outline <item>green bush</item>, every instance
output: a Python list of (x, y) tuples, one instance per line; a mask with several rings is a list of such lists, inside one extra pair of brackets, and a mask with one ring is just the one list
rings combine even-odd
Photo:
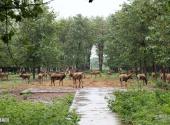
[(170, 90), (170, 84), (161, 80), (157, 80), (159, 81), (156, 81), (156, 86), (162, 89), (169, 90)]
[(122, 120), (125, 124), (136, 125), (170, 125), (170, 92), (165, 92), (157, 91), (153, 92), (143, 91), (129, 91), (127, 92), (119, 92), (113, 93), (116, 95), (116, 99), (114, 100), (110, 100), (109, 102), (109, 106), (112, 111), (118, 113), (122, 119)]
[(34, 103), (27, 101), (20, 101), (13, 97), (7, 96), (1, 96), (0, 99), (0, 118), (9, 118), (9, 123), (2, 123), (5, 125), (76, 125), (78, 121), (78, 119), (77, 115), (73, 112), (74, 113), (69, 113), (69, 107), (71, 103), (73, 98), (72, 96), (68, 96), (63, 99), (60, 99), (53, 102), (53, 104), (48, 104), (38, 103)]

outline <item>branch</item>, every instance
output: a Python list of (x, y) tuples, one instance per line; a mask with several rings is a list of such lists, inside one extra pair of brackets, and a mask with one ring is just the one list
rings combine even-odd
[[(18, 6), (18, 7), (14, 5), (8, 6), (4, 5), (3, 6), (1, 2), (0, 6), (1, 4), (0, 8), (0, 12), (3, 11), (5, 11), (5, 9), (9, 9), (7, 10), (12, 9), (21, 9), (23, 6), (21, 8), (21, 5)], [(23, 7), (34, 6), (39, 5), (37, 6), (49, 4), (51, 2), (55, 0), (49, 0), (49, 1), (42, 3), (38, 3), (28, 4)]]

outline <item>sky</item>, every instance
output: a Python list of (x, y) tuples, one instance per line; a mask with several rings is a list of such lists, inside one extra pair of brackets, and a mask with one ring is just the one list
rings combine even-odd
[[(87, 2), (90, 0), (52, 0), (54, 1), (50, 2), (49, 7), (55, 12), (59, 14), (59, 18), (66, 18), (72, 16), (74, 16), (78, 14), (83, 14), (81, 15), (89, 17), (94, 16), (100, 16), (107, 17), (109, 15), (114, 13), (122, 7), (119, 6), (128, 0), (93, 0), (93, 2), (91, 3)], [(48, 1), (50, 0), (46, 0), (44, 1)]]

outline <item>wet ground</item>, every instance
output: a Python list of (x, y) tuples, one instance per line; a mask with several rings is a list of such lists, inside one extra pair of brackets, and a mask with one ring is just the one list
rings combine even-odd
[(87, 88), (85, 89), (81, 89), (77, 91), (72, 105), (71, 108), (71, 109), (75, 109), (78, 114), (79, 114), (81, 118), (80, 119), (79, 125), (121, 125), (121, 124), (117, 115), (111, 112), (108, 107), (107, 98), (110, 97), (115, 89), (111, 88)]

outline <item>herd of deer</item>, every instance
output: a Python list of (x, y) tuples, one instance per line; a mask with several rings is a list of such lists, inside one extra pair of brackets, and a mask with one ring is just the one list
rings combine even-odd
[[(83, 88), (83, 80), (81, 79), (85, 78), (85, 73), (83, 72), (78, 72), (74, 71), (68, 70), (65, 72), (42, 72), (38, 73), (37, 78), (40, 84), (42, 84), (45, 79), (47, 79), (48, 75), (51, 81), (51, 86), (55, 86), (55, 81), (58, 80), (59, 82), (59, 86), (62, 85), (63, 87), (63, 81), (66, 77), (68, 75), (73, 81), (73, 88), (75, 88), (80, 87), (78, 88)], [(28, 82), (26, 83), (30, 83), (31, 74), (30, 73), (22, 72), (24, 73), (20, 73), (19, 77), (20, 77), (24, 80)], [(0, 72), (0, 79), (2, 80), (6, 80), (4, 79), (8, 80), (8, 75), (9, 75), (8, 73)], [(93, 74), (96, 78), (97, 75), (100, 75), (101, 77), (101, 75), (100, 71), (92, 71), (91, 73), (91, 77)], [(78, 80), (78, 85), (77, 83)]]
[[(125, 87), (127, 87), (127, 81), (130, 79), (132, 79), (133, 73), (134, 72), (129, 72), (131, 73), (123, 73), (119, 75), (119, 76), (121, 87), (123, 86), (123, 80), (125, 83)], [(138, 80), (142, 80), (144, 85), (145, 82), (146, 86), (148, 84), (148, 80), (145, 74), (137, 74), (136, 76)], [(166, 81), (170, 83), (170, 74), (166, 73), (165, 76)], [(153, 78), (157, 78), (158, 74), (157, 74), (153, 72), (151, 75)], [(163, 79), (163, 73), (160, 73), (160, 78)]]
[[(49, 76), (51, 81), (51, 86), (55, 86), (55, 81), (58, 80), (59, 80), (59, 86), (62, 85), (63, 87), (63, 81), (66, 77), (68, 75), (73, 81), (73, 88), (78, 88), (76, 87), (83, 88), (83, 80), (81, 79), (85, 78), (85, 73), (83, 72), (75, 72), (77, 71), (66, 70), (66, 72), (40, 72), (37, 77), (40, 84), (42, 84), (45, 79)], [(133, 72), (129, 72), (127, 73), (123, 73), (119, 75), (119, 77), (120, 83), (122, 88), (123, 86), (123, 82), (125, 82), (125, 87), (127, 87), (127, 81), (130, 79), (132, 79), (134, 73)], [(136, 76), (138, 80), (142, 80), (144, 85), (144, 82), (147, 86), (148, 81), (146, 75), (144, 74), (137, 74)], [(30, 73), (21, 73), (19, 76), (24, 80), (26, 80), (29, 84), (31, 75)], [(0, 78), (1, 80), (5, 79), (8, 80), (8, 73), (0, 72)], [(97, 70), (94, 70), (90, 72), (92, 78), (93, 74), (95, 77), (95, 79), (97, 75), (101, 76), (101, 72)], [(165, 74), (165, 77), (168, 82), (170, 82), (170, 74), (166, 73), (168, 74)], [(157, 74), (153, 73), (151, 74), (153, 78), (157, 77)], [(160, 76), (161, 79), (163, 79), (163, 73), (161, 73)], [(108, 76), (109, 75), (112, 73), (108, 72)], [(78, 80), (78, 84), (77, 86), (77, 82)]]

